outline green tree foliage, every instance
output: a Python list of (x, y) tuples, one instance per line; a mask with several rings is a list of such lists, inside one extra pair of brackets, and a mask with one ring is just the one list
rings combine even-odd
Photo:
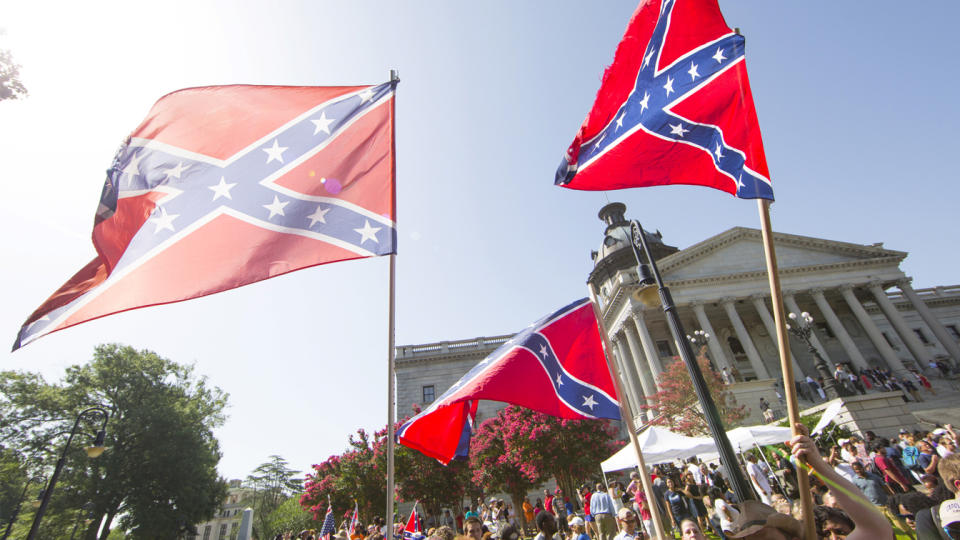
[(268, 538), (274, 536), (267, 533), (267, 524), (271, 514), (290, 497), (303, 491), (303, 480), (297, 477), (301, 471), (290, 469), (286, 460), (277, 455), (272, 455), (267, 462), (260, 465), (246, 478), (245, 487), (252, 490), (249, 497), (244, 502), (254, 510), (254, 536), (261, 538)]
[(332, 505), (334, 513), (339, 521), (345, 510), (353, 508), (353, 500), (356, 499), (364, 522), (369, 522), (373, 516), (382, 516), (385, 508), (386, 492), (386, 451), (385, 447), (386, 429), (374, 433), (372, 437), (362, 428), (349, 437), (349, 449), (342, 454), (332, 456), (322, 463), (313, 465), (314, 473), (308, 474), (305, 483), (305, 490), (299, 502), (317, 519), (322, 520), (326, 511), (328, 497)]
[(227, 395), (194, 374), (192, 367), (177, 364), (152, 352), (114, 344), (97, 346), (89, 364), (69, 367), (61, 383), (48, 383), (37, 374), (10, 371), (0, 372), (0, 443), (20, 453), (29, 464), (42, 462), (49, 471), (61, 451), (78, 412), (89, 407), (102, 407), (110, 412), (106, 452), (99, 459), (89, 460), (83, 450), (100, 424), (100, 418), (85, 416), (66, 458), (66, 463), (43, 522), (42, 538), (68, 537), (79, 508), (88, 501), (93, 503), (93, 521), (80, 537), (93, 540), (100, 520), (107, 519), (100, 538), (106, 540), (116, 517), (129, 538), (171, 538), (183, 523), (197, 523), (210, 518), (226, 497), (226, 485), (215, 470), (221, 455), (212, 430), (223, 424)]
[(14, 62), (11, 52), (7, 50), (0, 50), (0, 101), (8, 99), (15, 99), (27, 96), (27, 90), (20, 80), (19, 70), (20, 66)]
[(442, 508), (446, 507), (458, 510), (470, 485), (471, 473), (467, 462), (463, 460), (454, 460), (446, 467), (438, 461), (406, 446), (398, 445), (395, 449), (395, 465), (398, 493), (401, 499), (408, 501), (420, 501), (422, 509), (429, 515), (440, 517)]
[(299, 497), (291, 497), (281, 502), (266, 518), (262, 535), (253, 535), (258, 538), (273, 538), (278, 534), (289, 532), (298, 533), (303, 530), (312, 529), (320, 530), (323, 521), (314, 519), (313, 515), (300, 505)]

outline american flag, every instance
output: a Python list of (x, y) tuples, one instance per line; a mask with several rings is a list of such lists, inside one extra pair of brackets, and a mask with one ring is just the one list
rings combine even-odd
[(338, 87), (222, 86), (184, 89), (162, 97), (118, 152), (103, 187), (92, 236), (98, 255), (28, 318), (15, 341), (14, 350), (50, 332), (125, 310), (201, 297), (318, 264), (395, 253), (396, 239), (393, 175), (393, 103), (396, 81), (374, 86)]
[(726, 191), (738, 197), (773, 199), (773, 193), (745, 64), (744, 38), (727, 27), (716, 0), (644, 0), (638, 7), (615, 54), (614, 62), (606, 71), (595, 102), (556, 174), (555, 183), (572, 189), (603, 190), (671, 184), (703, 185)]
[(328, 540), (331, 538), (335, 530), (335, 524), (332, 510), (332, 506), (328, 501), (328, 506), (323, 523), (319, 532), (319, 536)]

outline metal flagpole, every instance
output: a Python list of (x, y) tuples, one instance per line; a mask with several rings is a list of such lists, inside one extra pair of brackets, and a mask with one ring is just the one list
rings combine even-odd
[(626, 424), (631, 443), (636, 452), (637, 462), (641, 472), (640, 477), (647, 500), (647, 505), (653, 519), (654, 528), (659, 539), (664, 540), (668, 538), (664, 531), (663, 523), (654, 493), (649, 473), (638, 442), (633, 413), (622, 387), (621, 379), (612, 357), (612, 347), (596, 299), (596, 295), (593, 285), (589, 283), (588, 287), (591, 303), (602, 339), (604, 354), (611, 377), (615, 385), (621, 409), (621, 416)]
[[(702, 409), (710, 432), (717, 446), (721, 464), (725, 466), (734, 491), (739, 501), (756, 499), (754, 493), (738, 465), (735, 454), (728, 438), (716, 406), (710, 394), (702, 373), (696, 361), (689, 341), (685, 337), (685, 333), (668, 288), (665, 286), (654, 259), (648, 247), (643, 229), (637, 220), (632, 220), (631, 225), (632, 247), (639, 266), (641, 285), (656, 283), (662, 306), (669, 328), (692, 380), (694, 390)], [(649, 270), (645, 271), (645, 266), (640, 253), (641, 247), (649, 264)], [(654, 276), (648, 275), (651, 269)]]
[[(387, 457), (386, 513), (385, 520), (388, 526), (387, 531), (387, 540), (393, 540), (394, 518), (394, 461), (395, 439), (395, 375), (394, 371), (395, 343), (395, 285), (396, 245), (394, 245), (394, 253), (390, 254), (389, 287), (389, 317), (388, 340), (388, 395), (387, 404), (388, 410), (387, 433)], [(391, 103), (391, 180), (393, 184), (392, 194), (392, 214), (395, 224), (397, 220), (396, 207), (396, 180), (395, 107), (396, 95)], [(394, 90), (399, 79), (396, 70), (390, 70), (390, 79), (394, 84)]]
[[(777, 337), (789, 423), (794, 436), (801, 434), (796, 425), (800, 422), (800, 417), (793, 370), (791, 362), (789, 344), (784, 314), (784, 305), (779, 278), (769, 211), (770, 200), (757, 199), (761, 222), (761, 229), (770, 287)], [(816, 531), (813, 513), (813, 502), (808, 475), (801, 467), (797, 467), (797, 481), (804, 526), (805, 538), (815, 538)]]

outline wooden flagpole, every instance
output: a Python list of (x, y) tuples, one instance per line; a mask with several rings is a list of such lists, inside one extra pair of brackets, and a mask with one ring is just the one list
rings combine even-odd
[[(771, 201), (766, 199), (757, 199), (761, 223), (761, 229), (770, 287), (784, 387), (789, 423), (794, 436), (801, 434), (795, 425), (800, 422), (800, 417), (793, 369), (790, 356), (789, 341), (784, 314), (784, 307), (778, 271), (769, 210)], [(796, 468), (804, 528), (804, 538), (811, 539), (817, 537), (813, 513), (813, 502), (808, 475), (801, 466)]]
[[(389, 316), (388, 339), (388, 393), (387, 406), (388, 410), (387, 431), (387, 455), (386, 518), (388, 539), (393, 539), (393, 526), (395, 481), (394, 474), (395, 427), (395, 300), (395, 285), (396, 245), (394, 245), (394, 253), (390, 254), (389, 285)], [(391, 103), (391, 171), (392, 193), (392, 215), (395, 225), (397, 221), (396, 206), (396, 183), (395, 104), (396, 98), (395, 93)], [(396, 70), (390, 70), (390, 79), (394, 84), (394, 91), (399, 80)]]
[(612, 357), (612, 348), (596, 298), (596, 294), (593, 285), (589, 283), (588, 287), (591, 303), (602, 339), (604, 354), (611, 377), (615, 385), (621, 410), (621, 416), (626, 424), (631, 443), (635, 449), (638, 465), (641, 470), (640, 477), (647, 500), (647, 505), (653, 519), (654, 527), (657, 537), (661, 540), (665, 540), (669, 537), (665, 533), (661, 516), (659, 512), (649, 473), (638, 442), (633, 413), (626, 395), (623, 389), (621, 379)]

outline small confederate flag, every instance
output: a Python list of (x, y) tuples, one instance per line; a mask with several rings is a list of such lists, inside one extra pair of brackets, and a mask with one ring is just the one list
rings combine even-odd
[(403, 540), (423, 540), (425, 536), (422, 531), (418, 514), (416, 508), (416, 502), (406, 525), (403, 531)]
[(395, 253), (396, 241), (393, 175), (393, 102), (395, 81), (377, 86), (335, 87), (221, 86), (179, 90), (161, 98), (121, 148), (108, 172), (91, 235), (98, 255), (29, 316), (17, 336), (14, 349), (54, 331), (125, 310), (186, 300), (222, 291), (318, 264)]
[(643, 0), (634, 14), (619, 45), (612, 65), (606, 69), (595, 103), (576, 136), (556, 174), (555, 184), (574, 189), (603, 190), (673, 184), (690, 184), (716, 188), (742, 198), (774, 198), (745, 64), (744, 38), (727, 27), (716, 0)]
[(456, 457), (464, 457), (468, 454), (469, 442), (478, 401), (484, 399), (506, 402), (562, 418), (573, 419), (620, 419), (619, 404), (603, 351), (602, 340), (592, 305), (588, 299), (582, 299), (567, 306), (531, 325), (502, 345), (472, 369), (427, 408), (401, 426), (397, 432), (398, 442), (446, 464)]

